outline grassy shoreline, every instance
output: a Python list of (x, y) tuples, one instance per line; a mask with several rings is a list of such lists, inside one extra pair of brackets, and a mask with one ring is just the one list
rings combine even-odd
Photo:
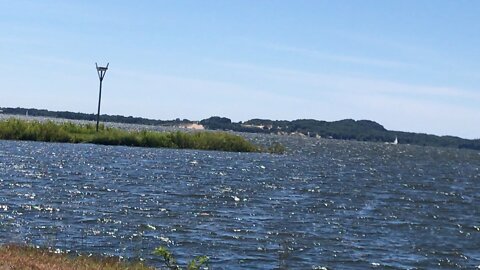
[[(0, 270), (9, 270), (13, 269), (24, 270), (30, 269), (45, 270), (127, 270), (155, 270), (154, 266), (149, 266), (139, 259), (131, 260), (126, 260), (119, 257), (112, 257), (88, 254), (69, 253), (65, 253), (46, 247), (38, 247), (22, 244), (8, 244), (0, 245)], [(175, 256), (166, 248), (162, 246), (155, 248), (152, 254), (159, 256), (165, 266), (158, 269), (183, 270), (192, 270), (209, 269), (209, 257), (205, 256), (198, 256), (189, 261), (184, 267), (176, 262)]]
[(95, 126), (91, 124), (81, 125), (68, 122), (64, 123), (28, 121), (11, 118), (6, 120), (0, 121), (0, 139), (5, 140), (16, 140), (73, 143), (88, 143), (106, 145), (117, 145), (143, 147), (162, 148), (192, 149), (237, 152), (268, 152), (279, 153), (284, 150), (273, 147), (270, 149), (264, 149), (252, 143), (240, 136), (231, 134), (224, 132), (184, 132), (178, 131), (174, 132), (138, 131), (128, 131), (116, 128), (111, 128), (101, 125), (99, 132), (95, 132)]
[(126, 262), (122, 261), (118, 258), (96, 257), (81, 256), (65, 254), (57, 254), (45, 248), (36, 248), (28, 246), (18, 245), (5, 245), (0, 247), (0, 270), (16, 269), (60, 270), (98, 270), (102, 269), (107, 270), (154, 270), (155, 268), (147, 266), (141, 262)]

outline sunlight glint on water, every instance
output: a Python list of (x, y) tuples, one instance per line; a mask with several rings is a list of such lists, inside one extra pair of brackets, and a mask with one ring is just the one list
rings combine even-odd
[(282, 137), (292, 152), (288, 155), (248, 154), (179, 150), (0, 141), (0, 243), (16, 242), (50, 246), (64, 250), (101, 253), (126, 257), (143, 257), (160, 266), (160, 261), (150, 254), (159, 245), (167, 246), (183, 261), (198, 255), (209, 255), (214, 268), (243, 269), (308, 269), (326, 267), (337, 269), (406, 269), (415, 267), (429, 269), (471, 269), (480, 265), (480, 152), (448, 149)]

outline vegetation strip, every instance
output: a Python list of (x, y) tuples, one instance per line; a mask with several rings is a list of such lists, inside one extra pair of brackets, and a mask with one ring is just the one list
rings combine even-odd
[[(283, 120), (253, 119), (243, 122), (232, 122), (229, 118), (215, 116), (200, 121), (199, 124), (210, 130), (225, 130), (241, 132), (272, 134), (302, 134), (306, 136), (333, 139), (379, 142), (391, 143), (397, 138), (399, 144), (408, 144), (424, 146), (447, 147), (480, 150), (480, 139), (466, 139), (453, 136), (439, 136), (430, 134), (396, 131), (388, 130), (381, 125), (373, 121), (367, 120), (357, 120), (347, 119), (331, 122), (308, 119), (301, 119), (290, 121)], [(52, 111), (35, 109), (19, 108), (6, 108), (0, 107), (0, 113), (7, 115), (23, 115), (49, 117), (68, 119), (92, 121), (96, 119), (94, 114), (77, 113), (65, 111)], [(165, 126), (179, 126), (198, 123), (187, 119), (179, 119), (163, 121), (138, 117), (129, 117), (118, 115), (104, 115), (100, 116), (104, 122)]]
[(115, 270), (154, 270), (154, 268), (146, 266), (140, 262), (122, 262), (119, 258), (111, 257), (113, 258), (99, 257), (77, 256), (66, 254), (57, 254), (47, 249), (39, 249), (26, 246), (8, 245), (0, 247), (0, 270), (13, 269), (24, 269), (53, 270)]
[[(170, 132), (140, 131), (128, 131), (120, 129), (101, 126), (99, 132), (95, 132), (95, 126), (90, 124), (85, 125), (81, 125), (70, 123), (55, 123), (51, 121), (44, 122), (30, 121), (26, 121), (12, 118), (0, 122), (0, 139), (7, 140), (19, 140), (53, 142), (82, 143), (87, 143), (107, 145), (116, 145), (163, 148), (195, 149), (204, 150), (212, 150), (236, 152), (265, 152), (269, 151), (253, 144), (242, 137), (224, 132)], [(271, 151), (282, 152), (282, 147), (272, 147)]]

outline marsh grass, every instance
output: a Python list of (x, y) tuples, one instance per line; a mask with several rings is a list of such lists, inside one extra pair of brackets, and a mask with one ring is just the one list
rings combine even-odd
[(75, 256), (67, 254), (56, 254), (47, 249), (39, 249), (27, 246), (13, 245), (0, 246), (0, 270), (14, 269), (19, 270), (27, 270), (31, 269), (42, 270), (123, 270), (154, 270), (154, 268), (146, 266), (140, 262), (123, 262), (116, 258), (95, 257), (81, 256)]
[(188, 270), (192, 270), (209, 269), (208, 267), (209, 257), (205, 256), (198, 256), (193, 259), (184, 267), (179, 266), (174, 256), (166, 247), (160, 246), (161, 247), (157, 247), (152, 254), (160, 256), (163, 260), (167, 268), (167, 269), (174, 270), (180, 270), (184, 269)]
[(89, 143), (107, 145), (118, 145), (144, 147), (213, 150), (237, 152), (258, 152), (267, 151), (253, 144), (242, 137), (224, 132), (170, 132), (140, 131), (130, 131), (114, 128), (109, 128), (101, 125), (99, 132), (96, 132), (95, 126), (90, 124), (84, 125), (74, 124), (69, 122), (65, 123), (26, 121), (12, 118), (0, 122), (0, 139), (7, 140), (17, 140), (72, 143)]

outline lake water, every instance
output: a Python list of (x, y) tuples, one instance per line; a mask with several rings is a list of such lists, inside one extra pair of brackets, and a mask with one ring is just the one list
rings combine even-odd
[(27, 243), (41, 246), (48, 245), (63, 251), (101, 253), (129, 258), (140, 257), (159, 267), (163, 264), (151, 254), (155, 246), (167, 246), (182, 263), (196, 255), (209, 255), (213, 269), (480, 269), (480, 152), (441, 148), (435, 148), (288, 137), (281, 137), (290, 150), (286, 155), (214, 152), (187, 150), (158, 149), (24, 142), (0, 141), (0, 243)]

